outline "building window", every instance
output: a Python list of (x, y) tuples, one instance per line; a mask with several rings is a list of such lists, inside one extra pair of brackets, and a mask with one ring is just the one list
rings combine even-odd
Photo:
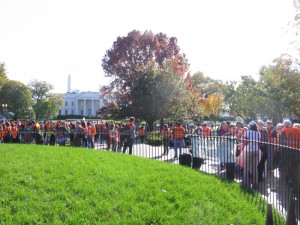
[(68, 102), (66, 100), (65, 105), (66, 106), (68, 106)]
[(73, 103), (72, 101), (71, 106), (74, 106), (74, 102)]
[(68, 115), (68, 110), (65, 110), (65, 115)]
[(74, 115), (74, 110), (72, 110), (72, 115)]
[(83, 110), (81, 110), (81, 114), (83, 117)]
[(59, 115), (61, 115), (61, 110), (59, 110)]

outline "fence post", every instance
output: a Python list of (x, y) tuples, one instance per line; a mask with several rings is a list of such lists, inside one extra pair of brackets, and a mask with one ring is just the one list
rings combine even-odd
[(266, 225), (273, 225), (274, 224), (273, 221), (272, 209), (272, 205), (269, 203), (268, 202), (267, 211)]
[(290, 192), (289, 199), (289, 203), (287, 215), (287, 219), (286, 224), (289, 225), (297, 225), (296, 217), (295, 212), (295, 200), (293, 194), (293, 187)]

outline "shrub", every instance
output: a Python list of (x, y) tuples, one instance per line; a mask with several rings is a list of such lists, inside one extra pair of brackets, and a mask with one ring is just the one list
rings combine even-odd
[(148, 132), (146, 138), (146, 143), (152, 146), (161, 146), (162, 144), (162, 139), (161, 135), (159, 131), (156, 131), (152, 132)]

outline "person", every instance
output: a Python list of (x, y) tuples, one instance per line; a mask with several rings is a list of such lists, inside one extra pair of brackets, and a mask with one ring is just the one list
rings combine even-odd
[(124, 137), (124, 142), (123, 153), (125, 153), (128, 146), (129, 150), (129, 153), (131, 156), (132, 152), (132, 151), (134, 139), (136, 135), (136, 128), (134, 122), (135, 124), (135, 119), (134, 117), (130, 117), (130, 121), (125, 125), (124, 134), (125, 132), (126, 137)]
[(274, 128), (272, 121), (267, 121), (267, 125), (266, 129), (268, 136), (268, 147), (267, 164), (267, 169), (268, 171), (272, 171), (273, 169), (273, 163), (275, 152), (274, 154), (275, 150), (276, 138), (277, 132)]
[(236, 138), (237, 142), (236, 148), (235, 157), (237, 157), (237, 165), (238, 165), (240, 170), (239, 171), (242, 175), (244, 165), (243, 158), (244, 158), (243, 154), (243, 137), (246, 131), (243, 124), (241, 122), (237, 122), (236, 124), (236, 128), (234, 132), (234, 137)]
[(117, 126), (113, 123), (111, 123), (109, 131), (109, 137), (113, 153), (114, 152), (118, 151), (117, 150), (118, 136), (119, 136), (118, 133)]
[(96, 132), (95, 124), (88, 121), (87, 124), (86, 128), (87, 138), (87, 148), (94, 148), (94, 143)]
[(182, 126), (180, 122), (177, 122), (177, 123), (173, 130), (174, 147), (174, 159), (177, 159), (178, 157), (178, 147), (179, 149), (179, 154), (181, 155), (184, 142), (184, 136), (185, 130), (183, 126)]
[(281, 154), (279, 165), (279, 170), (280, 176), (282, 179), (286, 179), (286, 181), (291, 182), (295, 178), (294, 176), (298, 174), (294, 173), (294, 169), (298, 167), (297, 163), (299, 162), (298, 154), (300, 147), (300, 129), (292, 126), (290, 120), (284, 120), (283, 125), (284, 123), (284, 128), (280, 136)]
[(47, 145), (48, 145), (50, 141), (51, 131), (51, 126), (50, 121), (47, 121), (44, 125), (44, 136), (43, 134), (44, 138), (44, 144)]
[(66, 145), (67, 137), (67, 130), (65, 124), (65, 122), (61, 122), (61, 124), (60, 122), (56, 129), (57, 139), (57, 143), (58, 141), (59, 146), (64, 146)]
[(18, 128), (15, 123), (12, 123), (11, 126), (12, 139), (12, 143), (18, 143), (19, 142), (18, 137)]
[(80, 121), (76, 121), (75, 123), (74, 130), (72, 131), (74, 136), (73, 139), (73, 147), (81, 147), (82, 144), (81, 144), (83, 136), (83, 126), (82, 128), (81, 123)]
[(298, 123), (294, 123), (293, 126), (294, 127), (299, 129), (300, 128), (300, 124)]
[(171, 133), (170, 129), (169, 129), (167, 124), (164, 124), (161, 133), (163, 140), (163, 146), (164, 148), (163, 155), (168, 155), (169, 151), (169, 144), (171, 137)]
[[(257, 129), (257, 125), (255, 121), (251, 121), (248, 125), (248, 129), (244, 135), (244, 144), (243, 148), (244, 156), (243, 162), (244, 160), (243, 178), (242, 183), (244, 186), (249, 188), (251, 186), (251, 182), (253, 188), (257, 188), (258, 184), (258, 166), (260, 155), (260, 149), (259, 144), (261, 140), (261, 134)], [(249, 175), (251, 175), (253, 180), (252, 179), (252, 183)]]
[(203, 122), (202, 125), (203, 132), (203, 136), (206, 137), (211, 136), (211, 131), (209, 127), (208, 127), (206, 122)]
[(231, 159), (227, 159), (232, 155), (228, 152), (232, 150), (230, 148), (233, 146), (229, 145), (228, 146), (229, 140), (226, 138), (222, 138), (224, 137), (228, 137), (230, 132), (229, 128), (228, 130), (228, 126), (229, 126), (227, 122), (223, 121), (224, 122), (221, 122), (220, 126), (217, 130), (217, 137), (218, 135), (217, 144), (217, 151), (219, 156), (220, 162), (220, 166), (221, 170), (224, 170), (225, 168), (225, 162), (226, 162)]
[(267, 175), (267, 171), (265, 171), (265, 164), (267, 160), (268, 152), (268, 133), (266, 129), (264, 128), (264, 124), (262, 120), (258, 120), (257, 123), (257, 130), (260, 132), (261, 136), (261, 142), (260, 146), (261, 156), (260, 161), (258, 165), (258, 178), (259, 182), (263, 180), (263, 174), (266, 179)]
[(276, 132), (277, 130), (276, 137), (276, 144), (274, 154), (273, 165), (273, 169), (274, 169), (278, 168), (280, 159), (280, 137), (284, 127), (283, 123), (278, 123), (276, 126)]
[(191, 150), (193, 158), (202, 158), (203, 160), (205, 153), (206, 153), (204, 148), (203, 147), (204, 142), (203, 139), (204, 134), (203, 129), (203, 127), (199, 126), (195, 129), (195, 130), (193, 134), (191, 136)]
[(145, 128), (143, 124), (141, 127), (140, 125), (139, 131), (140, 141), (143, 145), (144, 141), (145, 133)]

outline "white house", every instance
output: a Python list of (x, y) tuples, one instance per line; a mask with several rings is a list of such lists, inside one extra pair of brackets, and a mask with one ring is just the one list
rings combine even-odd
[(81, 92), (77, 90), (71, 92), (71, 78), (69, 74), (68, 81), (68, 92), (63, 96), (64, 102), (64, 106), (59, 108), (59, 115), (71, 115), (92, 116), (96, 116), (96, 111), (102, 107), (104, 106), (104, 104), (103, 99), (100, 99), (100, 93), (98, 92), (93, 92), (89, 91), (85, 92)]

